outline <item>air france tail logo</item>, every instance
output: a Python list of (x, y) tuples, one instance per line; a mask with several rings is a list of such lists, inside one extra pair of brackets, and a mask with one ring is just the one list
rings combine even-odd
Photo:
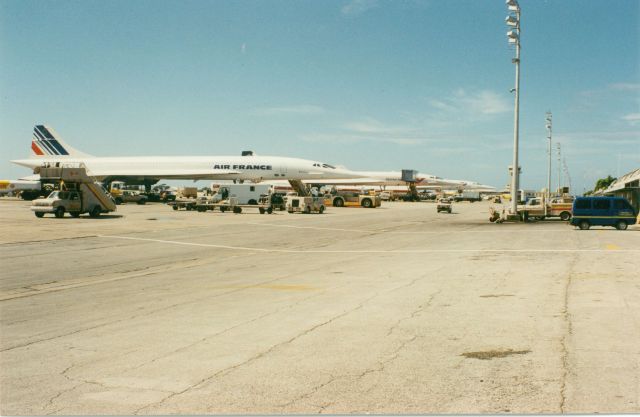
[(69, 153), (50, 132), (45, 126), (41, 125), (34, 126), (33, 138), (31, 148), (36, 155), (69, 155)]

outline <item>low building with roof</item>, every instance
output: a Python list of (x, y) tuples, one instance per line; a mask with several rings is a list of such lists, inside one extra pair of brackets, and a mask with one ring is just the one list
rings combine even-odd
[(627, 198), (631, 205), (635, 208), (636, 212), (640, 211), (640, 168), (639, 168), (622, 176), (615, 181), (606, 189), (601, 194)]

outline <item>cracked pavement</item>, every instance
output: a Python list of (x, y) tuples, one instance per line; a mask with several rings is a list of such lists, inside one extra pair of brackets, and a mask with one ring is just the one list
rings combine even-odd
[[(560, 221), (497, 225), (487, 222), (488, 203), (456, 204), (456, 215), (438, 214), (431, 203), (391, 203), (377, 209), (330, 209), (325, 215), (253, 214), (175, 212), (165, 205), (119, 206), (118, 217), (99, 219), (35, 219), (25, 202), (0, 198), (0, 225), (7, 231), (0, 244), (3, 267), (0, 283), (0, 414), (250, 414), (373, 413), (396, 414), (453, 413), (640, 413), (640, 283), (640, 226), (621, 232), (610, 229), (578, 231)], [(480, 351), (479, 358), (463, 354)]]

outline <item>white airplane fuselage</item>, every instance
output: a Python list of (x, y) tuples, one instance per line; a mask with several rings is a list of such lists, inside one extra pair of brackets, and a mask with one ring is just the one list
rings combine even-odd
[(255, 181), (282, 179), (336, 179), (357, 178), (362, 175), (343, 168), (337, 168), (320, 162), (296, 158), (252, 155), (253, 156), (153, 156), (131, 157), (102, 157), (48, 156), (12, 161), (17, 164), (36, 170), (46, 164), (53, 166), (57, 164), (84, 164), (91, 175), (101, 180), (109, 178), (190, 179), (248, 180)]

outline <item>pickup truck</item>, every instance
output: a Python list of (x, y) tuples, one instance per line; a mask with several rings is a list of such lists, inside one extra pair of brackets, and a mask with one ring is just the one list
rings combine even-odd
[(568, 221), (572, 216), (572, 210), (573, 198), (569, 197), (560, 197), (551, 199), (549, 204), (546, 205), (546, 211), (545, 206), (544, 198), (537, 197), (529, 199), (525, 205), (518, 205), (518, 211), (525, 221), (533, 218), (541, 220), (551, 217), (560, 217), (561, 220)]
[(146, 204), (148, 198), (146, 195), (142, 194), (138, 191), (132, 190), (123, 190), (120, 196), (115, 197), (116, 204), (120, 204), (128, 202), (134, 202), (141, 205)]

